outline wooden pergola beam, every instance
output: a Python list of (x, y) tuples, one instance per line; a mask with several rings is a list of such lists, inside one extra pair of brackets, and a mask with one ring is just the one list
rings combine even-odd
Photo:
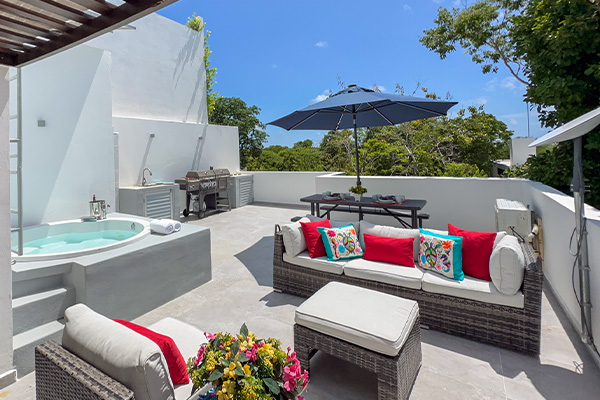
[[(72, 47), (124, 25), (128, 24), (144, 16), (176, 2), (178, 0), (127, 0), (119, 6), (104, 0), (0, 0), (0, 38), (5, 38), (11, 42), (4, 49), (0, 48), (0, 64), (12, 66), (24, 66)], [(54, 13), (52, 23), (45, 23), (41, 20), (44, 10)], [(81, 23), (81, 25), (67, 24), (68, 18)], [(12, 6), (16, 11), (12, 15), (8, 15)], [(37, 18), (27, 18), (29, 11)], [(37, 36), (47, 38), (41, 41)], [(85, 12), (91, 9), (94, 13)]]

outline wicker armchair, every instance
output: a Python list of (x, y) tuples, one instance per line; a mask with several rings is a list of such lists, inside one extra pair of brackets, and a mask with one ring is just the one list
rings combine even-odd
[(94, 400), (100, 399), (105, 400), (129, 400), (134, 399), (134, 393), (122, 384), (97, 369), (53, 341), (49, 341), (36, 347), (35, 352), (36, 396), (38, 400)]
[(274, 290), (292, 294), (303, 297), (309, 297), (328, 282), (336, 281), (363, 287), (414, 300), (419, 303), (422, 326), (458, 336), (536, 356), (540, 351), (541, 321), (541, 303), (543, 276), (541, 258), (535, 254), (530, 245), (522, 244), (526, 262), (524, 281), (521, 289), (524, 296), (524, 308), (519, 308), (482, 302), (448, 295), (401, 287), (386, 283), (367, 280), (315, 270), (289, 263), (283, 260), (284, 247), (281, 229), (276, 224), (274, 238), (273, 285)]

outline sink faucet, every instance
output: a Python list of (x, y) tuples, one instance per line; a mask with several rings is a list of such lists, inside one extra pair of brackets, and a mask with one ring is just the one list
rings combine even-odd
[(145, 177), (145, 172), (148, 171), (151, 177), (152, 175), (152, 173), (150, 169), (148, 168), (144, 168), (143, 173), (142, 186), (145, 186), (147, 182), (146, 178)]

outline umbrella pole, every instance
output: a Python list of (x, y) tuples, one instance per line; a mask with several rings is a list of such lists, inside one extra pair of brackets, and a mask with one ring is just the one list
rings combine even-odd
[(353, 121), (354, 129), (355, 149), (356, 158), (357, 174), (357, 186), (361, 186), (360, 173), (359, 157), (358, 142), (357, 132), (356, 119), (356, 114), (357, 113), (353, 112)]

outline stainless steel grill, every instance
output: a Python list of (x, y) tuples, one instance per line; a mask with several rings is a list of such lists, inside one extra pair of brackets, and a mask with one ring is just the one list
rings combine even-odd
[(207, 170), (194, 170), (187, 173), (186, 177), (174, 180), (180, 187), (180, 189), (186, 191), (186, 208), (182, 211), (186, 217), (191, 213), (197, 214), (199, 218), (203, 217), (207, 211), (224, 209), (231, 210), (228, 193), (228, 186), (230, 177), (230, 173), (228, 169), (211, 169)]

